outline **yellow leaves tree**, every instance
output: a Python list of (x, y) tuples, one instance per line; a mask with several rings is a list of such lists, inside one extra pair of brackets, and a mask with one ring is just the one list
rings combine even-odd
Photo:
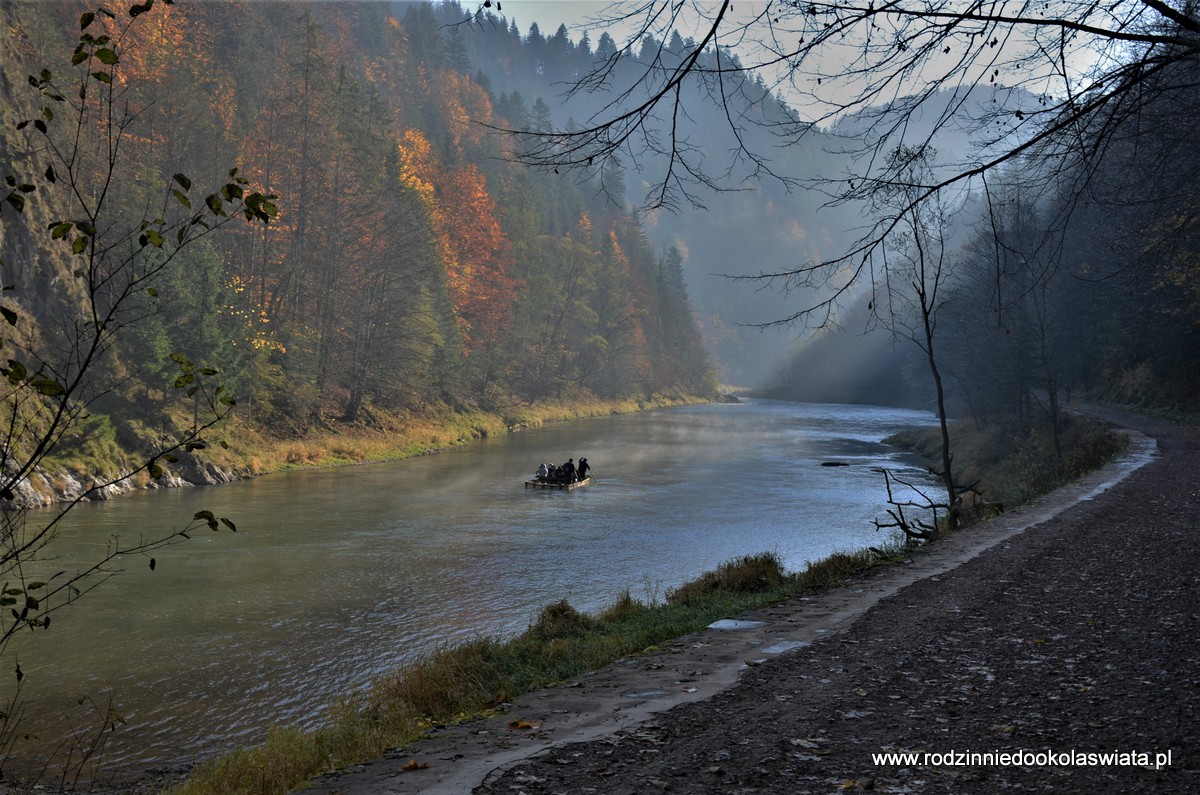
[(438, 162), (427, 138), (419, 130), (408, 130), (403, 136), (398, 148), (402, 183), (418, 194), (427, 205), (457, 319), (468, 353), (479, 350), (504, 330), (516, 284), (508, 274), (511, 255), (509, 244), (498, 219), (498, 209), (487, 188), (486, 181), (473, 164), (447, 170)]
[(433, 98), (436, 103), (440, 123), (449, 135), (448, 145), (457, 157), (462, 157), (465, 146), (477, 147), (482, 144), (487, 127), (493, 120), (492, 106), (486, 92), (466, 75), (446, 68), (438, 73), (437, 90)]

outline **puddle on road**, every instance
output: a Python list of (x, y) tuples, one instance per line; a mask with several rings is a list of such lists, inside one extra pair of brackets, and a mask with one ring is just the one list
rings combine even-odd
[(770, 646), (759, 649), (760, 653), (773, 655), (780, 654), (799, 648), (808, 647), (812, 643), (805, 641), (782, 641), (773, 644)]
[(623, 694), (626, 698), (649, 699), (653, 699), (666, 697), (669, 693), (665, 690), (648, 690), (644, 691), (628, 692)]
[(750, 620), (722, 619), (708, 625), (707, 629), (728, 630), (734, 630), (753, 629), (767, 626), (766, 622)]

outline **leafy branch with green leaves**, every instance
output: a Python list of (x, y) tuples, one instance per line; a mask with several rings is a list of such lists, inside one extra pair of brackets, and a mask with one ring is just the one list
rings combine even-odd
[[(137, 165), (141, 143), (131, 134), (139, 115), (120, 70), (125, 36), (138, 18), (153, 8), (154, 0), (128, 7), (126, 19), (103, 7), (81, 15), (79, 41), (62, 75), (44, 69), (27, 79), (37, 98), (35, 115), (16, 124), (28, 147), (27, 161), (38, 177), (7, 176), (0, 202), (3, 223), (34, 238), (34, 244), (21, 254), (32, 259), (19, 269), (0, 264), (0, 283), (12, 272), (32, 273), (57, 267), (71, 275), (60, 288), (59, 302), (74, 313), (55, 328), (52, 320), (32, 314), (23, 305), (20, 286), (5, 284), (0, 313), (6, 332), (0, 340), (0, 591), (0, 655), (22, 630), (49, 630), (52, 616), (119, 572), (118, 560), (142, 557), (155, 570), (154, 550), (184, 541), (196, 530), (237, 530), (233, 521), (200, 510), (182, 527), (153, 531), (130, 540), (113, 535), (99, 559), (56, 572), (54, 543), (60, 522), (75, 505), (141, 475), (157, 480), (168, 477), (171, 464), (210, 445), (205, 434), (224, 420), (237, 403), (218, 379), (221, 374), (177, 352), (170, 357), (178, 369), (173, 385), (177, 398), (192, 401), (191, 422), (146, 442), (146, 449), (116, 472), (96, 473), (84, 490), (50, 510), (34, 510), (28, 486), (70, 434), (79, 435), (99, 402), (129, 378), (109, 356), (118, 335), (156, 312), (157, 281), (185, 250), (239, 217), (248, 222), (267, 224), (277, 216), (276, 197), (255, 191), (235, 167), (213, 191), (199, 194), (191, 178), (179, 172), (155, 193), (141, 185)], [(16, 689), (0, 713), (0, 765), (6, 760), (18, 736), (18, 701), (24, 673), (16, 665)], [(35, 243), (38, 215), (47, 219), (41, 246)]]

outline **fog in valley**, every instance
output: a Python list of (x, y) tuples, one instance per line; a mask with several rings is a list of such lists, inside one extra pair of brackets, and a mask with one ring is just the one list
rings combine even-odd
[[(665, 85), (707, 32), (714, 13), (671, 16), (681, 30), (618, 6), (570, 28), (522, 30), (524, 64), (492, 49), (516, 34), (499, 17), (478, 13), (454, 30), (498, 100), (530, 104), (525, 130), (590, 131), (576, 137), (545, 137), (568, 154), (522, 141), (564, 178), (584, 173), (567, 167), (606, 156), (615, 176), (601, 185), (610, 197), (644, 209), (645, 233), (657, 246), (680, 251), (690, 297), (721, 381), (807, 400), (844, 400), (932, 406), (933, 394), (911, 295), (918, 247), (939, 272), (921, 277), (937, 289), (931, 303), (956, 413), (981, 415), (1004, 388), (1019, 405), (1024, 390), (1106, 390), (1127, 400), (1189, 400), (1182, 383), (1153, 398), (1131, 385), (1150, 367), (1159, 387), (1181, 376), (1195, 340), (1191, 322), (1178, 323), (1173, 305), (1192, 301), (1174, 264), (1196, 227), (1170, 220), (1172, 206), (1188, 214), (1195, 159), (1187, 149), (1187, 120), (1196, 114), (1187, 87), (1191, 61), (1184, 55), (1136, 112), (1165, 122), (1154, 131), (1126, 119), (1133, 104), (1118, 84), (1053, 137), (1035, 126), (1063, 111), (1062, 85), (1047, 77), (1048, 64), (1033, 63), (1016, 37), (1003, 47), (988, 41), (989, 62), (964, 58), (965, 84), (939, 50), (922, 69), (947, 73), (904, 96), (850, 85), (838, 100), (815, 103), (815, 84), (836, 85), (836, 69), (809, 64), (789, 74), (775, 64), (732, 78), (715, 61), (699, 59), (679, 89), (666, 92), (623, 145), (606, 147), (604, 132), (628, 133), (634, 122), (603, 126)], [(723, 20), (734, 41), (724, 63), (751, 67), (772, 61), (755, 43), (753, 24)], [(1076, 43), (1064, 56), (1082, 81), (1104, 39)], [(904, 196), (902, 166), (887, 161), (899, 151), (920, 156), (925, 171)], [(906, 202), (939, 194), (938, 212), (903, 223)], [(1152, 353), (1169, 337), (1184, 347), (1163, 361)], [(616, 52), (621, 57), (603, 70), (604, 83), (583, 80)], [(879, 85), (903, 91), (899, 68)], [(1162, 226), (1144, 217), (1154, 203), (1160, 203)]]

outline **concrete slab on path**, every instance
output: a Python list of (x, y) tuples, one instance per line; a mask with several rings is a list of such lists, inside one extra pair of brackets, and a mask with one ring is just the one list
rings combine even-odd
[(627, 729), (679, 704), (709, 698), (734, 684), (745, 669), (845, 630), (859, 615), (916, 581), (941, 575), (1077, 504), (1096, 496), (1154, 458), (1155, 441), (1136, 432), (1123, 459), (1028, 505), (925, 548), (902, 564), (878, 569), (838, 587), (716, 623), (702, 631), (664, 644), (657, 651), (622, 660), (565, 684), (521, 696), (498, 715), (436, 730), (429, 738), (343, 772), (327, 775), (301, 791), (326, 795), (378, 795), (408, 793), (463, 795), (513, 764), (559, 745), (601, 738), (620, 729)]

